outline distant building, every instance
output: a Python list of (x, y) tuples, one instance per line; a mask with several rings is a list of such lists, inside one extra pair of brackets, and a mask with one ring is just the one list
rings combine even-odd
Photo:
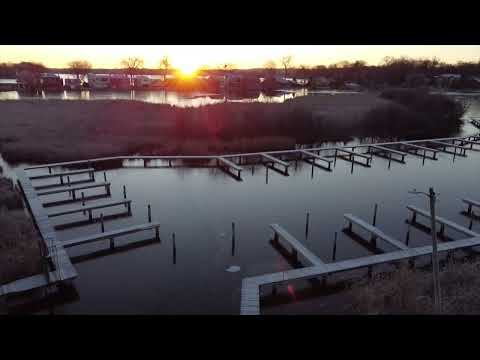
[(55, 74), (41, 74), (40, 79), (41, 86), (43, 90), (58, 91), (63, 90), (64, 85), (63, 80), (61, 77)]
[(88, 85), (90, 89), (106, 89), (110, 88), (110, 76), (105, 74), (97, 74), (89, 73), (87, 76), (88, 81)]
[(142, 75), (140, 76), (136, 76), (134, 80), (134, 84), (135, 88), (140, 89), (145, 89), (150, 88), (153, 82), (153, 79), (147, 76)]
[(67, 90), (80, 90), (83, 88), (81, 80), (77, 78), (72, 79), (66, 78), (68, 79), (64, 79), (64, 88)]
[(110, 87), (111, 89), (120, 90), (130, 90), (132, 87), (131, 81), (129, 77), (127, 75), (123, 74), (111, 74), (110, 77)]
[(225, 90), (230, 91), (252, 91), (260, 89), (260, 82), (258, 77), (249, 75), (233, 74), (227, 74), (225, 77)]

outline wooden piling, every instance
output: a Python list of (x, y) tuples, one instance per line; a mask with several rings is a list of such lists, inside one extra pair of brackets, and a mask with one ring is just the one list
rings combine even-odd
[(126, 187), (127, 186), (123, 185), (123, 196), (125, 200), (127, 198), (126, 191)]
[(104, 172), (104, 182), (107, 182), (106, 172)]
[[(85, 199), (84, 192), (81, 192), (82, 202), (82, 206), (85, 206)], [(85, 215), (85, 211), (84, 210), (83, 215)]]
[(232, 241), (231, 256), (234, 256), (235, 254), (235, 222), (232, 222)]
[(378, 204), (376, 203), (374, 207), (374, 212), (372, 224), (374, 226), (376, 226), (377, 212), (378, 208)]
[(336, 252), (337, 236), (337, 232), (335, 232), (334, 239), (333, 250), (332, 257), (332, 261), (335, 261), (336, 257)]
[(105, 231), (104, 222), (103, 213), (100, 214), (101, 228), (101, 232), (104, 233)]
[(150, 224), (151, 220), (151, 206), (152, 205), (148, 204), (148, 221)]
[(176, 264), (176, 250), (175, 237), (175, 233), (173, 233), (172, 236), (173, 252), (173, 264)]
[(309, 212), (307, 212), (306, 215), (305, 233), (305, 236), (308, 237), (309, 227)]

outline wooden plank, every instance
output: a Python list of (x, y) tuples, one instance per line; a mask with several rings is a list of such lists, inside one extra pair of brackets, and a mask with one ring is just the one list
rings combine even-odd
[(477, 207), (480, 207), (480, 201), (477, 201), (472, 199), (466, 198), (462, 198), (462, 201), (467, 204)]
[(62, 241), (61, 245), (66, 248), (96, 241), (108, 239), (119, 236), (134, 233), (151, 229), (159, 227), (161, 225), (158, 223), (147, 223), (143, 224), (129, 227), (105, 232), (81, 237), (74, 239)]
[(112, 184), (109, 182), (101, 182), (103, 183), (99, 183), (88, 185), (73, 186), (62, 189), (51, 190), (39, 192), (36, 194), (40, 196), (43, 195), (47, 195), (60, 193), (64, 193), (72, 191), (87, 189), (100, 187), (104, 187)]
[(399, 142), (399, 144), (400, 144), (417, 149), (421, 150), (430, 151), (433, 153), (438, 153), (439, 151), (439, 150), (426, 147), (413, 144), (404, 142)]
[(295, 250), (299, 252), (312, 264), (317, 265), (323, 264), (323, 261), (309, 250), (295, 238), (286, 230), (278, 224), (270, 224), (270, 226), (277, 235), (282, 238), (292, 246)]
[(223, 163), (229, 167), (233, 168), (238, 171), (242, 171), (244, 169), (233, 162), (226, 159), (222, 157), (217, 157), (216, 159)]
[(261, 157), (262, 156), (268, 160), (272, 162), (276, 163), (285, 167), (286, 168), (288, 168), (290, 164), (279, 159), (269, 155), (265, 153), (261, 153)]
[(96, 209), (111, 207), (119, 205), (125, 205), (131, 203), (132, 200), (122, 200), (124, 201), (111, 202), (102, 204), (87, 206), (83, 206), (78, 208), (67, 210), (60, 211), (48, 214), (48, 217), (55, 217), (70, 214), (83, 212)]
[(405, 152), (404, 152), (389, 148), (381, 146), (373, 145), (372, 144), (371, 148), (374, 148), (379, 150), (388, 152), (403, 156), (407, 156), (409, 154)]
[(467, 150), (467, 148), (457, 145), (443, 142), (439, 141), (435, 141), (431, 140), (433, 141), (428, 141), (428, 142), (436, 144), (441, 145), (448, 147), (456, 148), (464, 150)]
[(359, 226), (365, 230), (389, 243), (395, 247), (399, 249), (405, 250), (410, 249), (406, 245), (390, 236), (386, 234), (378, 228), (351, 214), (344, 214), (344, 218), (353, 223)]
[(354, 151), (349, 150), (342, 148), (337, 148), (339, 152), (340, 151), (360, 157), (370, 160), (372, 160), (372, 157), (364, 154), (358, 153)]
[[(468, 236), (476, 237), (480, 235), (462, 226), (451, 221), (438, 216), (437, 215), (435, 221), (438, 223), (442, 224), (445, 226), (453, 229)], [(425, 210), (416, 207), (411, 205), (407, 205), (407, 209), (416, 213), (429, 219), (431, 218), (431, 214)]]
[(89, 169), (85, 169), (70, 171), (59, 173), (40, 175), (32, 176), (28, 177), (32, 180), (42, 179), (58, 177), (74, 175), (89, 173), (91, 173), (95, 171), (95, 169), (93, 168), (87, 168)]
[(330, 163), (334, 162), (334, 160), (329, 158), (324, 157), (314, 153), (304, 150), (299, 150), (299, 152), (308, 156), (312, 158), (324, 161), (328, 163)]

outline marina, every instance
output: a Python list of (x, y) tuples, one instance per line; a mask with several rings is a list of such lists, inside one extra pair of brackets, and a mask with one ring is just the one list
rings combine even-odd
[[(152, 220), (150, 205), (148, 207), (148, 222), (114, 228), (106, 230), (103, 221), (104, 214), (100, 214), (100, 218), (94, 218), (92, 214), (93, 210), (123, 207), (131, 214), (136, 212), (132, 207), (132, 200), (126, 198), (126, 190), (123, 184), (123, 200), (115, 200), (104, 203), (88, 204), (71, 208), (64, 208), (46, 213), (45, 207), (50, 207), (49, 202), (42, 205), (39, 201), (39, 196), (45, 197), (66, 194), (70, 197), (63, 201), (86, 202), (91, 197), (78, 196), (78, 191), (99, 188), (104, 188), (106, 193), (101, 196), (112, 196), (111, 181), (84, 185), (69, 186), (65, 183), (61, 189), (36, 190), (31, 183), (60, 177), (67, 172), (72, 176), (87, 174), (90, 178), (94, 178), (94, 170), (98, 163), (114, 160), (120, 160), (124, 162), (126, 172), (133, 168), (128, 166), (129, 162), (140, 161), (141, 169), (159, 169), (155, 162), (159, 161), (168, 162), (167, 168), (174, 168), (174, 164), (184, 160), (203, 161), (208, 168), (229, 172), (236, 171), (230, 175), (239, 178), (247, 163), (254, 168), (256, 161), (269, 167), (275, 165), (283, 167), (278, 174), (286, 172), (293, 161), (303, 160), (307, 157), (322, 161), (327, 164), (324, 170), (333, 165), (328, 173), (335, 172), (335, 160), (339, 152), (346, 154), (348, 160), (355, 155), (367, 160), (370, 165), (366, 170), (370, 169), (377, 151), (383, 153), (378, 156), (390, 161), (390, 155), (397, 156), (400, 164), (409, 154), (390, 148), (402, 144), (424, 144), (434, 140), (416, 140), (409, 142), (394, 142), (378, 144), (362, 144), (356, 146), (304, 149), (242, 154), (229, 154), (209, 156), (130, 156), (94, 159), (73, 162), (30, 166), (18, 172), (19, 183), (23, 189), (30, 189), (25, 195), (29, 203), (38, 203), (36, 211), (31, 213), (39, 223), (52, 228), (57, 226), (50, 223), (50, 219), (84, 214), (95, 227), (101, 221), (101, 231), (95, 230), (89, 234), (65, 238), (61, 241), (45, 241), (46, 259), (61, 258), (57, 265), (51, 264), (48, 279), (42, 274), (5, 285), (2, 289), (2, 295), (17, 293), (47, 286), (76, 278), (78, 273), (71, 263), (65, 249), (76, 248), (80, 245), (87, 246), (108, 240), (111, 244), (108, 248), (112, 251), (123, 248), (114, 239), (120, 236), (144, 232), (151, 229), (156, 232), (152, 240), (160, 242), (160, 222)], [(274, 242), (283, 241), (292, 247), (291, 254), (295, 260), (298, 255), (307, 260), (310, 267), (290, 270), (279, 273), (269, 273), (246, 278), (242, 280), (241, 314), (259, 313), (260, 309), (253, 311), (260, 301), (255, 297), (261, 286), (281, 283), (298, 279), (313, 279), (338, 272), (365, 267), (370, 269), (373, 265), (405, 259), (411, 260), (429, 253), (427, 247), (411, 247), (380, 229), (375, 223), (370, 224), (353, 214), (344, 214), (344, 218), (350, 225), (354, 224), (371, 235), (370, 241), (375, 247), (378, 239), (393, 247), (395, 256), (391, 257), (391, 253), (371, 255), (369, 260), (361, 258), (356, 262), (352, 260), (329, 263), (324, 261), (279, 223), (269, 225), (276, 235)], [(437, 216), (437, 221), (441, 226), (441, 234), (446, 226), (469, 237), (473, 241), (457, 240), (458, 249), (473, 246), (478, 242), (478, 232)], [(447, 144), (463, 143), (467, 154), (470, 144), (480, 139), (479, 134), (458, 138), (439, 139)], [(409, 206), (411, 212), (428, 218), (429, 214), (420, 208)], [(232, 238), (232, 255), (238, 250), (238, 235)], [(442, 251), (456, 248), (442, 245)], [(144, 240), (136, 237), (136, 241), (140, 246)], [(359, 151), (363, 149), (372, 153), (365, 155)], [(451, 155), (439, 148), (436, 152)], [(88, 166), (85, 170), (77, 168), (80, 166)], [(175, 260), (177, 256), (177, 246), (175, 246)], [(320, 152), (331, 154), (319, 156)], [(307, 235), (309, 221), (307, 216)], [(104, 173), (104, 181), (108, 177)]]

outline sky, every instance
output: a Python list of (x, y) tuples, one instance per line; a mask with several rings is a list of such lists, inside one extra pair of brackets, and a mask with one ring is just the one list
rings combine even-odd
[(436, 57), (445, 62), (452, 63), (459, 61), (480, 61), (480, 45), (327, 45), (0, 45), (0, 62), (12, 62), (29, 61), (40, 62), (48, 67), (61, 68), (67, 67), (67, 62), (75, 60), (87, 60), (96, 68), (118, 68), (122, 58), (133, 56), (141, 57), (144, 61), (144, 68), (158, 68), (160, 59), (164, 56), (168, 56), (173, 67), (187, 71), (191, 71), (204, 65), (212, 67), (227, 63), (234, 64), (236, 68), (250, 68), (261, 67), (267, 60), (275, 60), (278, 64), (281, 57), (287, 55), (293, 55), (293, 65), (326, 65), (345, 60), (351, 61), (364, 60), (371, 65), (376, 65), (386, 56), (405, 56), (417, 58), (429, 58)]

